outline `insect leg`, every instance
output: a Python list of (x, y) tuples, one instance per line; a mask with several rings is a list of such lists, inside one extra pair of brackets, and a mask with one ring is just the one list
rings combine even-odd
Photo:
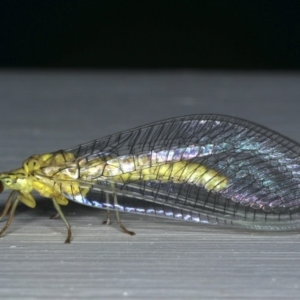
[[(102, 224), (107, 225), (109, 225), (111, 221), (110, 216), (110, 212), (111, 211), (107, 210), (107, 216), (106, 220), (102, 222)], [(109, 195), (110, 194), (106, 193), (106, 202), (109, 203)]]
[[(123, 232), (128, 234), (132, 236), (133, 235), (135, 235), (135, 232), (127, 230), (122, 223), (120, 219), (119, 212), (116, 208), (116, 215), (117, 221), (119, 225), (119, 226)], [(115, 207), (118, 206), (117, 196), (114, 192), (114, 203)]]
[(110, 215), (110, 211), (108, 209), (107, 212), (106, 220), (101, 223), (105, 225), (110, 225), (111, 221)]
[(71, 241), (72, 232), (71, 231), (71, 227), (69, 223), (65, 217), (61, 209), (59, 204), (56, 202), (55, 198), (52, 199), (55, 209), (56, 209), (58, 214), (64, 222), (67, 228), (68, 232), (67, 239), (66, 238), (65, 243), (70, 243)]
[(51, 216), (50, 215), (50, 219), (55, 219), (59, 217), (59, 213), (56, 213)]
[(17, 193), (16, 191), (12, 191), (9, 196), (7, 200), (3, 211), (0, 217), (0, 221), (3, 217), (5, 217), (11, 206), (13, 198), (16, 197), (16, 193)]
[(7, 201), (4, 209), (1, 215), (1, 218), (5, 216), (7, 213), (10, 207), (11, 207), (9, 214), (8, 220), (3, 228), (0, 232), (0, 236), (4, 235), (3, 234), (7, 229), (10, 225), (12, 221), (15, 211), (19, 201), (18, 197), (18, 193), (17, 191), (13, 191), (10, 195)]

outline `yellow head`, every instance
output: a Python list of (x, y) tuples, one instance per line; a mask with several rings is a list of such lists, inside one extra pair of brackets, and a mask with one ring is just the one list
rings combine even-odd
[(21, 168), (11, 172), (0, 173), (0, 191), (1, 193), (4, 189), (17, 190), (32, 190), (31, 185), (29, 181), (27, 176), (22, 168)]

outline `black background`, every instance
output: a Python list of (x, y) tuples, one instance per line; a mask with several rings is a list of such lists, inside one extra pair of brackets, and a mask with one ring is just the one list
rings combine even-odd
[(242, 69), (281, 69), (296, 70), (300, 68), (300, 44), (299, 1), (119, 1), (57, 1), (1, 1), (0, 7), (1, 37), (0, 67), (31, 68), (147, 68)]

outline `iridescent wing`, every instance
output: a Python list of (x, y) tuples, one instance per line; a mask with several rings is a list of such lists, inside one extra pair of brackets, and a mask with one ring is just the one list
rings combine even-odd
[[(105, 166), (112, 164), (116, 169), (116, 173), (109, 173), (107, 167), (102, 168), (88, 176), (82, 177), (79, 173), (78, 181), (86, 193), (64, 193), (67, 198), (79, 203), (100, 208), (173, 218), (213, 224), (231, 224), (266, 230), (287, 230), (300, 227), (300, 164), (299, 159), (300, 149), (297, 143), (262, 126), (237, 118), (218, 115), (193, 115), (169, 119), (115, 134), (66, 150), (74, 155), (80, 171), (88, 173), (93, 161), (104, 162)], [(179, 172), (184, 172), (185, 165), (200, 166), (180, 177), (174, 176), (174, 172), (167, 172), (165, 177), (155, 172), (149, 177), (146, 170), (158, 164), (162, 166), (167, 165), (174, 169), (177, 162), (184, 162)], [(226, 184), (216, 183), (214, 188), (207, 188), (207, 184), (189, 178), (201, 177), (211, 170), (215, 172), (206, 183), (220, 176), (226, 180)], [(139, 171), (138, 176), (134, 172), (141, 168), (138, 162), (139, 158), (144, 159), (143, 171)], [(201, 166), (208, 169), (203, 173), (196, 173)], [(117, 195), (118, 203), (114, 201), (113, 195)]]

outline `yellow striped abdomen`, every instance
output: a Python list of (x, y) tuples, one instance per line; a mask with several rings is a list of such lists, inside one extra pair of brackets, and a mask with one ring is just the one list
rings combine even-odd
[(220, 174), (216, 171), (208, 168), (200, 164), (194, 163), (187, 161), (181, 161), (172, 163), (158, 164), (151, 167), (133, 171), (111, 177), (111, 179), (118, 181), (122, 181), (126, 182), (128, 181), (143, 180), (157, 180), (163, 182), (167, 182), (174, 181), (172, 182), (182, 183), (184, 182), (197, 185), (202, 186), (209, 191), (219, 191), (226, 187), (228, 183), (228, 178)]

